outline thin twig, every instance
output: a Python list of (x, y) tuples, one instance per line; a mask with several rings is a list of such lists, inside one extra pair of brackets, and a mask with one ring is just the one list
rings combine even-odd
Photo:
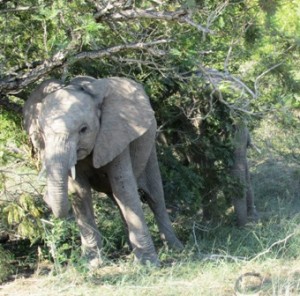
[(201, 252), (200, 247), (198, 243), (195, 231), (196, 227), (194, 226), (196, 226), (196, 222), (194, 220), (193, 225), (192, 231), (193, 233), (194, 243), (197, 249), (199, 255), (201, 255)]
[(283, 243), (285, 245), (289, 239), (293, 237), (294, 236), (300, 232), (298, 231), (294, 231), (294, 232), (290, 234), (286, 237), (285, 238), (278, 241), (277, 241), (271, 245), (271, 246), (262, 252), (258, 254), (253, 258), (249, 261), (251, 262), (256, 260), (260, 257), (270, 252), (273, 247), (279, 245)]
[(2, 9), (0, 10), (0, 14), (9, 13), (20, 12), (32, 10), (35, 10), (39, 8), (38, 6), (23, 6), (25, 7), (17, 6), (19, 7), (12, 8)]
[(284, 63), (282, 62), (280, 63), (279, 63), (275, 65), (274, 65), (262, 73), (258, 76), (257, 77), (255, 81), (254, 86), (256, 96), (260, 95), (259, 94), (259, 90), (258, 89), (259, 85), (258, 84), (260, 79), (268, 73), (278, 67)]
[(247, 261), (247, 259), (246, 257), (238, 256), (225, 255), (219, 254), (208, 254), (210, 255), (205, 255), (203, 260), (206, 261), (212, 260), (229, 259), (235, 262), (246, 261)]

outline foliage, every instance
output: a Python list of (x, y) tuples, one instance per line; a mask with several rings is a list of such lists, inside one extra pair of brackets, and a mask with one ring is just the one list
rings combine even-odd
[(4, 250), (0, 244), (0, 283), (1, 283), (7, 279), (8, 277), (12, 272), (12, 268), (10, 263), (12, 259), (12, 255), (9, 252), (9, 251)]
[[(154, 107), (159, 126), (158, 132), (159, 156), (167, 203), (173, 220), (182, 237), (194, 242), (191, 218), (200, 220), (199, 210), (204, 200), (216, 196), (218, 203), (215, 213), (225, 224), (232, 215), (223, 193), (232, 183), (226, 172), (231, 161), (231, 140), (232, 124), (237, 120), (246, 120), (253, 131), (267, 115), (273, 121), (264, 131), (268, 133), (275, 124), (286, 131), (288, 138), (278, 137), (277, 132), (272, 135), (281, 143), (286, 142), (287, 146), (275, 145), (271, 151), (263, 152), (266, 157), (281, 154), (284, 164), (278, 170), (285, 172), (285, 161), (299, 163), (299, 93), (300, 87), (299, 60), (299, 1), (261, 1), (257, 0), (235, 1), (125, 1), (113, 0), (105, 7), (105, 1), (80, 0), (70, 1), (29, 0), (13, 1), (8, 0), (0, 2), (0, 93), (0, 103), (6, 107), (0, 110), (0, 163), (14, 172), (20, 170), (23, 175), (36, 165), (21, 163), (29, 160), (29, 150), (26, 144), (24, 133), (20, 131), (21, 121), (19, 116), (7, 111), (4, 97), (11, 104), (25, 100), (38, 80), (50, 77), (57, 77), (67, 81), (75, 75), (84, 74), (97, 77), (116, 76), (125, 76), (143, 83)], [(21, 192), (17, 191), (10, 195), (13, 199), (0, 204), (2, 217), (10, 231), (34, 239), (43, 238), (51, 250), (55, 249), (57, 261), (65, 262), (77, 256), (78, 233), (73, 224), (49, 219), (47, 210), (41, 206), (41, 189), (34, 193), (23, 187)], [(201, 239), (201, 250), (253, 257), (257, 252), (261, 252), (287, 231), (283, 226), (289, 221), (285, 220), (276, 229), (234, 230), (228, 227), (196, 233)], [(119, 213), (111, 201), (105, 198), (95, 204), (97, 222), (103, 234), (105, 251), (126, 249), (126, 236)], [(300, 176), (297, 166), (293, 172), (287, 167), (290, 184), (285, 178), (282, 186), (273, 187), (282, 181), (281, 176), (267, 178), (266, 185), (259, 182), (270, 171), (270, 167), (257, 165), (253, 171), (258, 177), (255, 194), (262, 198), (267, 195), (273, 203), (281, 200), (286, 193), (297, 192), (292, 176)], [(18, 177), (1, 169), (0, 179), (1, 197), (8, 192), (7, 181)], [(251, 159), (261, 160), (256, 152), (251, 152)], [(286, 253), (297, 256), (297, 251), (294, 247)], [(272, 257), (283, 254), (275, 248)], [(45, 218), (51, 225), (42, 224), (41, 218)], [(264, 141), (260, 146), (266, 147), (268, 143)], [(151, 218), (146, 219), (153, 225)]]
[(195, 173), (192, 169), (185, 166), (181, 163), (176, 154), (171, 148), (165, 148), (161, 149), (160, 158), (160, 166), (162, 177), (164, 181), (164, 188), (165, 196), (168, 207), (174, 211), (175, 213), (178, 212), (181, 214), (186, 215), (193, 213), (195, 208), (198, 208), (199, 204), (199, 192), (202, 186), (202, 179), (201, 175)]
[(41, 219), (43, 215), (43, 209), (30, 195), (24, 194), (14, 201), (10, 201), (1, 205), (0, 210), (1, 210), (2, 222), (11, 232), (15, 232), (22, 237), (26, 237), (34, 241), (42, 237), (43, 230), (42, 226)]
[(29, 154), (27, 143), (27, 137), (24, 132), (20, 131), (21, 119), (19, 115), (13, 114), (1, 109), (0, 118), (0, 127), (1, 131), (0, 142), (0, 162), (1, 166), (0, 173), (0, 179), (1, 201), (0, 205), (1, 219), (1, 223), (9, 233), (16, 234), (22, 237), (27, 237), (34, 241), (40, 238), (42, 233), (42, 227), (40, 219), (43, 215), (44, 211), (40, 202), (36, 195), (37, 192), (35, 186), (31, 173), (33, 173), (30, 163), (26, 160), (26, 166), (23, 157)]
[[(103, 241), (103, 251), (106, 256), (111, 256), (112, 260), (121, 255), (128, 252), (128, 241), (126, 229), (117, 206), (110, 197), (106, 196), (100, 196), (95, 193), (94, 204), (94, 210), (96, 219), (96, 223), (101, 233)], [(118, 252), (115, 251), (118, 250)]]
[(23, 144), (26, 143), (26, 137), (25, 133), (20, 132), (21, 119), (19, 115), (11, 113), (6, 111), (1, 108), (0, 111), (0, 128), (1, 132), (0, 137), (0, 165), (3, 166), (9, 163), (16, 162), (20, 160), (21, 156), (21, 150), (17, 149)]
[(73, 219), (69, 220), (64, 220), (52, 218), (49, 221), (43, 220), (43, 226), (44, 234), (43, 235), (46, 248), (43, 249), (43, 260), (48, 259), (53, 260), (56, 270), (59, 271), (63, 265), (69, 263), (73, 263), (79, 260), (80, 256), (80, 239), (78, 227)]

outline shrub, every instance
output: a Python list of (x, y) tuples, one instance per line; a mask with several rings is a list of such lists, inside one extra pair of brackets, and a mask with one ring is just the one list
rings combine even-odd
[(12, 259), (12, 256), (8, 251), (4, 250), (2, 246), (0, 244), (0, 283), (4, 281), (8, 278), (11, 273), (12, 275), (13, 270), (10, 263)]

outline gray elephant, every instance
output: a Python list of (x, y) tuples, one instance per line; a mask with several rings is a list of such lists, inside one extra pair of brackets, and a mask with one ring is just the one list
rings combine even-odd
[[(244, 226), (249, 222), (257, 222), (259, 219), (259, 214), (255, 206), (254, 195), (250, 178), (249, 167), (247, 157), (247, 150), (249, 147), (254, 148), (259, 152), (258, 148), (252, 143), (249, 131), (246, 124), (241, 120), (240, 122), (236, 122), (232, 127), (232, 134), (230, 135), (230, 139), (232, 147), (230, 159), (231, 162), (227, 169), (230, 181), (224, 189), (224, 194), (228, 204), (233, 205), (238, 227), (239, 226)], [(208, 157), (204, 154), (200, 154), (192, 159), (194, 162), (199, 163), (206, 174), (205, 177), (204, 190), (211, 189), (209, 194), (201, 193), (203, 194), (202, 201), (203, 217), (204, 221), (209, 221), (213, 219), (213, 215), (217, 212), (217, 192), (212, 185), (217, 182), (214, 164), (218, 158), (212, 157)], [(201, 133), (204, 134), (207, 127), (207, 122), (203, 122), (201, 125)]]
[(254, 222), (259, 219), (259, 215), (256, 209), (254, 202), (254, 196), (250, 178), (248, 163), (247, 158), (247, 148), (252, 147), (257, 148), (252, 144), (249, 131), (246, 124), (242, 121), (234, 125), (233, 146), (233, 161), (232, 165), (230, 169), (230, 173), (234, 180), (239, 183), (233, 191), (232, 201), (237, 217), (237, 224), (240, 226), (244, 226), (248, 222)]
[(35, 147), (39, 151), (46, 170), (47, 190), (44, 198), (56, 217), (65, 217), (69, 214), (70, 206), (67, 192), (72, 193), (72, 207), (80, 230), (83, 254), (87, 256), (91, 265), (100, 264), (102, 260), (99, 256), (102, 246), (101, 234), (96, 227), (92, 205), (91, 194), (91, 189), (111, 195), (116, 202), (126, 224), (130, 243), (136, 259), (142, 263), (149, 261), (154, 264), (159, 264), (158, 257), (148, 229), (146, 225), (138, 189), (142, 192), (156, 219), (162, 239), (166, 241), (171, 248), (182, 249), (182, 245), (174, 233), (165, 205), (162, 183), (157, 158), (155, 145), (156, 129), (156, 120), (148, 98), (141, 85), (131, 80), (123, 78), (117, 78), (95, 79), (91, 77), (81, 76), (73, 79), (67, 87), (60, 81), (51, 79), (44, 82), (34, 91), (26, 102), (23, 109), (24, 125)]

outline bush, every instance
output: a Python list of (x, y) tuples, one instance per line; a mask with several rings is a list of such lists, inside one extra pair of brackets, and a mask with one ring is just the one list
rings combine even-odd
[(12, 256), (8, 251), (4, 250), (2, 246), (0, 244), (0, 283), (6, 280), (13, 271), (13, 269), (11, 265)]

